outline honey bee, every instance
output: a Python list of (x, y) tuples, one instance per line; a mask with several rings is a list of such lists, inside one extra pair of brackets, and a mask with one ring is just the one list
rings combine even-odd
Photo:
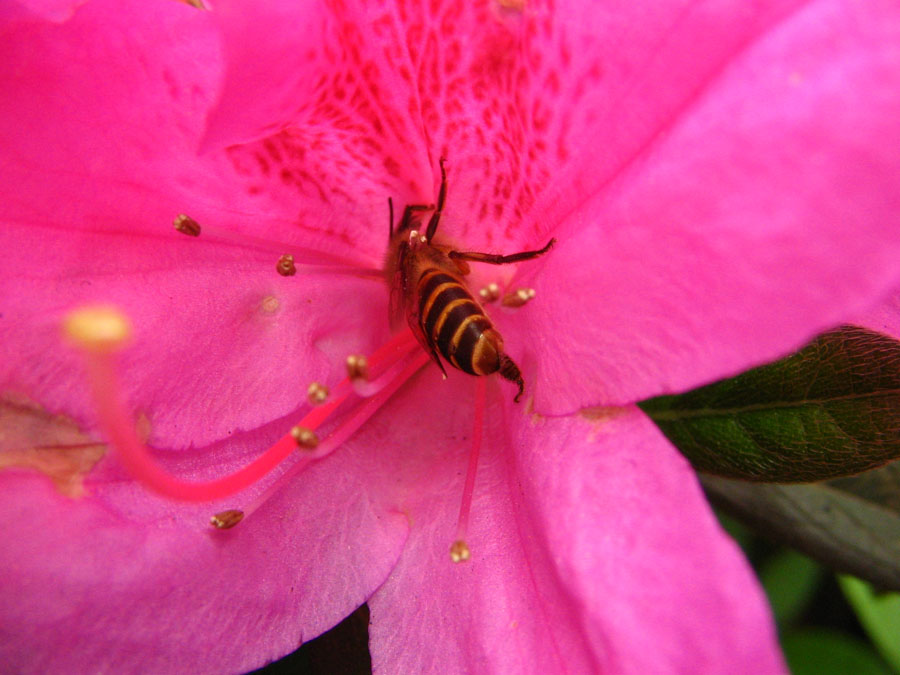
[[(441, 356), (455, 368), (472, 375), (483, 376), (495, 373), (517, 385), (519, 390), (514, 399), (518, 403), (524, 391), (524, 382), (519, 367), (504, 351), (502, 338), (480, 304), (469, 291), (463, 277), (469, 273), (468, 261), (500, 265), (519, 262), (541, 256), (553, 246), (555, 239), (551, 239), (542, 249), (506, 255), (459, 251), (445, 245), (433, 243), (447, 195), (447, 181), (444, 158), (440, 158), (441, 183), (437, 204), (412, 204), (406, 206), (399, 224), (394, 228), (393, 202), (389, 197), (389, 243), (385, 273), (391, 288), (391, 322), (396, 326), (405, 314), (407, 323), (419, 342), (446, 375)], [(433, 210), (424, 233), (414, 227), (420, 219), (420, 213)]]

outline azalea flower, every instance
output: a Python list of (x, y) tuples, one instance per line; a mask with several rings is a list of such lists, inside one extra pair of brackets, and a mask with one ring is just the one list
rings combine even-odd
[[(0, 476), (1, 659), (18, 671), (243, 671), (288, 653), (368, 601), (373, 665), (382, 671), (770, 672), (782, 670), (769, 612), (744, 559), (715, 523), (690, 468), (633, 402), (732, 374), (795, 349), (814, 334), (874, 305), (900, 278), (896, 188), (900, 134), (900, 14), (891, 3), (794, 2), (621, 4), (504, 2), (327, 7), (318, 3), (219, 3), (208, 13), (175, 2), (92, 1), (76, 4), (23, 2), (0, 16), (2, 246), (3, 466)], [(541, 259), (493, 269), (473, 264), (471, 287), (534, 288), (535, 298), (519, 310), (488, 309), (525, 377), (526, 400), (516, 405), (510, 383), (450, 371), (447, 381), (403, 332), (391, 339), (387, 286), (375, 274), (385, 257), (389, 196), (397, 206), (435, 201), (440, 157), (447, 157), (449, 194), (437, 237), (464, 250), (512, 253), (558, 241)], [(166, 473), (195, 483), (231, 475), (274, 446), (310, 409), (306, 385), (319, 381), (347, 394), (349, 410), (326, 423), (355, 432), (317, 461), (290, 460), (239, 493), (208, 502), (181, 503), (153, 492), (97, 441), (98, 415), (81, 354), (63, 339), (60, 323), (71, 310), (97, 303), (115, 305), (132, 323), (132, 339), (118, 354), (119, 404)], [(347, 354), (376, 354), (393, 387), (363, 398), (341, 382)], [(471, 560), (454, 565), (448, 556), (477, 434), (483, 435), (466, 534)], [(209, 516), (235, 506), (249, 514), (231, 530), (210, 529)], [(202, 224), (198, 239), (185, 238), (168, 225), (181, 212)], [(280, 254), (294, 255), (297, 275), (276, 274)]]

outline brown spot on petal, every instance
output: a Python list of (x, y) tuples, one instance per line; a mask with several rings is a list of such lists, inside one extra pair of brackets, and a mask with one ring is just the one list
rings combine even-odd
[(0, 470), (12, 468), (37, 471), (49, 477), (58, 491), (68, 497), (81, 497), (84, 493), (83, 479), (106, 453), (107, 446), (82, 432), (74, 421), (64, 415), (53, 415), (27, 398), (8, 393), (0, 396)]
[(581, 409), (578, 414), (586, 420), (594, 422), (601, 422), (618, 417), (626, 413), (628, 409), (621, 406), (597, 406)]
[(628, 413), (631, 408), (624, 406), (596, 406), (598, 407), (584, 408), (577, 414), (584, 419), (591, 423), (592, 428), (589, 434), (589, 440), (594, 441), (603, 434), (609, 433), (609, 430), (605, 429), (606, 424)]

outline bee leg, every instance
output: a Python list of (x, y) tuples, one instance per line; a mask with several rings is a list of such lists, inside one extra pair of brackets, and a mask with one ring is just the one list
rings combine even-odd
[(445, 202), (447, 191), (447, 180), (446, 171), (444, 165), (447, 158), (441, 157), (439, 162), (442, 177), (437, 206), (435, 211), (430, 218), (426, 232), (426, 239), (429, 243), (436, 232)]
[(466, 261), (462, 259), (454, 259), (453, 261), (458, 271), (463, 275), (467, 275), (471, 272), (470, 267)]
[(449, 258), (455, 261), (469, 261), (480, 262), (499, 265), (519, 262), (539, 257), (551, 249), (556, 242), (555, 238), (549, 241), (542, 249), (522, 252), (514, 254), (506, 255), (472, 252), (450, 251), (448, 254)]
[(518, 403), (524, 392), (524, 382), (520, 371), (516, 363), (507, 355), (501, 352), (499, 356), (499, 371), (500, 376), (518, 385), (518, 392), (514, 398), (514, 402)]
[(431, 210), (436, 207), (432, 204), (413, 204), (411, 205), (407, 205), (404, 209), (403, 215), (396, 231), (399, 232), (403, 232), (412, 229), (412, 219), (415, 212)]

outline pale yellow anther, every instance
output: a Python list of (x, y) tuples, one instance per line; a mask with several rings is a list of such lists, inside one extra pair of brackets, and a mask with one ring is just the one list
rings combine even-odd
[(450, 548), (450, 555), (452, 562), (457, 563), (464, 562), (470, 559), (471, 554), (470, 550), (465, 541), (461, 540), (455, 540)]
[(506, 294), (502, 299), (501, 304), (506, 307), (510, 307), (514, 308), (523, 306), (535, 297), (536, 291), (532, 288), (519, 288), (514, 292)]
[(244, 517), (244, 512), (240, 510), (232, 509), (217, 513), (210, 518), (210, 524), (217, 529), (229, 529), (241, 522)]
[(358, 354), (353, 354), (348, 356), (346, 362), (348, 377), (352, 380), (368, 380), (369, 376), (367, 359), (364, 355)]
[(81, 347), (94, 351), (111, 351), (117, 349), (130, 338), (132, 332), (131, 325), (127, 317), (117, 309), (107, 306), (81, 307), (69, 313), (63, 321), (63, 328), (67, 336)]
[(479, 295), (482, 301), (482, 302), (489, 303), (494, 302), (500, 298), (500, 289), (497, 283), (492, 282), (479, 290)]
[(289, 254), (285, 254), (280, 257), (276, 266), (276, 270), (280, 276), (292, 276), (296, 274), (296, 269), (293, 256)]
[(319, 445), (319, 439), (315, 432), (308, 428), (299, 425), (292, 428), (290, 433), (296, 442), (299, 448), (307, 450), (313, 450)]
[(312, 382), (309, 386), (308, 391), (308, 399), (312, 405), (318, 405), (324, 402), (328, 398), (329, 392), (328, 388), (320, 383), (316, 382)]
[(280, 301), (274, 296), (270, 295), (263, 298), (260, 303), (260, 309), (264, 314), (273, 315), (280, 309)]
[(177, 231), (189, 236), (198, 237), (201, 232), (201, 227), (197, 221), (185, 214), (180, 214), (173, 220), (173, 226)]

